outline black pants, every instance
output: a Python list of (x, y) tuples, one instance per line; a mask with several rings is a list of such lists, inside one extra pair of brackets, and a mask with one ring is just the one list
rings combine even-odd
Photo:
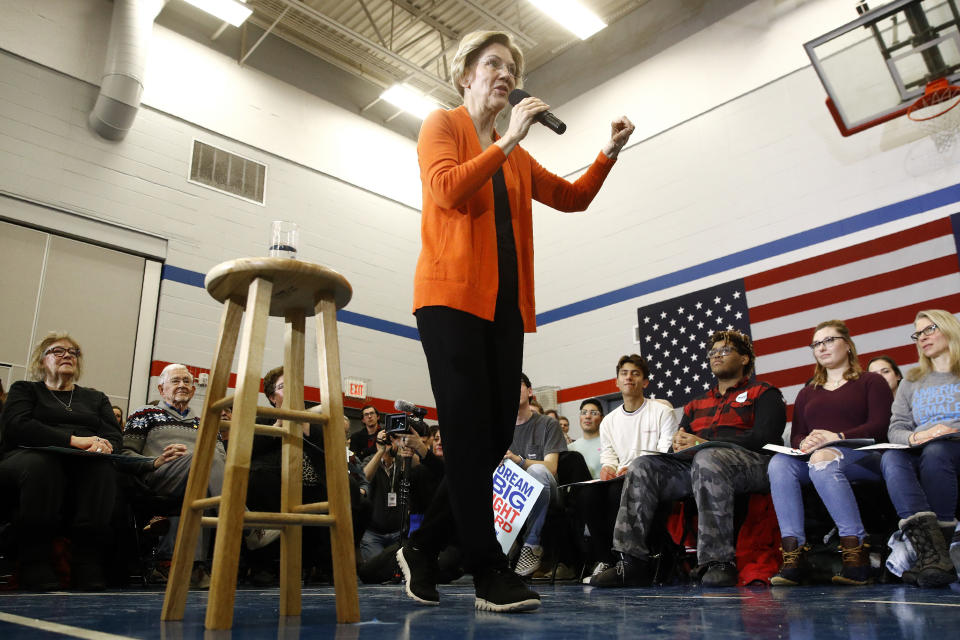
[(595, 562), (600, 561), (612, 564), (614, 559), (611, 550), (614, 528), (620, 505), (623, 482), (623, 476), (612, 481), (613, 482), (580, 486), (575, 489), (574, 500), (578, 514), (582, 517), (590, 532), (590, 548), (591, 560)]
[(416, 311), (417, 323), (429, 370), (443, 443), (446, 472), (421, 526), (411, 537), (411, 543), (419, 548), (438, 553), (444, 548), (455, 524), (467, 569), (506, 566), (506, 559), (495, 536), (492, 506), (492, 475), (512, 441), (519, 403), (523, 342), (523, 323), (517, 306), (499, 305), (493, 323), (448, 307), (424, 307)]
[(35, 450), (17, 449), (6, 454), (0, 462), (0, 487), (17, 492), (19, 504), (16, 520), (19, 535), (27, 539), (36, 537), (51, 539), (63, 524), (67, 524), (72, 535), (98, 536), (108, 532), (115, 506), (117, 493), (117, 477), (113, 465), (108, 461)]

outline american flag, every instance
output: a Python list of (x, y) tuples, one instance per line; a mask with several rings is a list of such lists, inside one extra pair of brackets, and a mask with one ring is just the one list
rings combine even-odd
[(917, 350), (909, 338), (916, 311), (935, 307), (960, 314), (960, 263), (958, 259), (960, 213), (922, 225), (638, 309), (641, 351), (652, 369), (648, 395), (666, 399), (679, 408), (714, 383), (705, 357), (711, 332), (721, 328), (735, 328), (749, 334), (754, 342), (757, 378), (781, 388), (791, 410), (796, 395), (813, 373), (814, 361), (809, 345), (815, 325), (828, 319), (842, 319), (848, 324), (864, 369), (871, 358), (883, 354), (891, 356), (904, 369), (917, 363)]

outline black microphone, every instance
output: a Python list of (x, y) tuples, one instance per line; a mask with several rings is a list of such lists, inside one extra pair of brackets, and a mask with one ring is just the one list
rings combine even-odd
[[(539, 113), (534, 119), (558, 134), (563, 134), (568, 126), (551, 112), (548, 111)], [(514, 106), (531, 95), (522, 89), (513, 89), (508, 96), (509, 103)]]
[(427, 414), (427, 409), (419, 407), (405, 400), (396, 400), (393, 407), (398, 411), (410, 413), (417, 417), (422, 419)]

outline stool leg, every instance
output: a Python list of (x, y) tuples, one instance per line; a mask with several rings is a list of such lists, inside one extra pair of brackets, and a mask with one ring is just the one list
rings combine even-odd
[(200, 531), (202, 512), (192, 508), (193, 501), (205, 497), (208, 491), (208, 482), (219, 431), (219, 411), (210, 411), (209, 406), (225, 397), (244, 308), (235, 302), (228, 300), (224, 306), (208, 389), (193, 457), (183, 500), (178, 532), (161, 615), (161, 620), (182, 620), (183, 618), (195, 548)]
[(335, 302), (330, 298), (325, 298), (316, 304), (317, 324), (317, 343), (320, 384), (324, 409), (328, 419), (324, 431), (326, 476), (328, 493), (329, 513), (335, 518), (331, 530), (331, 539), (337, 619), (340, 624), (358, 622), (360, 618), (358, 598), (356, 565), (350, 504), (350, 494), (345, 451), (346, 445), (343, 426), (343, 403)]
[(247, 313), (244, 320), (230, 440), (226, 460), (223, 489), (218, 520), (210, 588), (205, 625), (207, 629), (231, 629), (246, 497), (250, 459), (253, 439), (264, 347), (272, 292), (272, 282), (258, 277), (249, 286), (247, 301)]
[[(284, 369), (284, 409), (304, 410), (304, 384), (305, 314), (301, 311), (289, 313), (285, 320)], [(284, 527), (281, 540), (280, 602), (279, 611), (280, 616), (297, 616), (301, 614), (302, 568), (302, 525)], [(284, 420), (282, 426), (287, 435), (283, 436), (281, 476), (281, 513), (292, 513), (295, 506), (302, 505), (302, 488), (303, 424)], [(322, 425), (308, 425), (312, 428), (320, 429)]]

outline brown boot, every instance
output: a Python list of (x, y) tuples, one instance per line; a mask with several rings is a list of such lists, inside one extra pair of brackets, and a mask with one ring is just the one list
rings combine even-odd
[(805, 554), (809, 549), (808, 545), (799, 546), (797, 537), (782, 537), (781, 546), (781, 551), (783, 558), (781, 568), (777, 575), (773, 576), (770, 581), (772, 586), (798, 586), (805, 580), (806, 568)]
[(840, 574), (831, 578), (834, 584), (861, 586), (870, 583), (870, 566), (868, 546), (862, 543), (857, 536), (844, 536), (839, 539), (842, 555), (842, 568)]
[(917, 583), (920, 587), (928, 588), (946, 586), (957, 579), (957, 574), (949, 555), (949, 551), (936, 517), (933, 512), (921, 512), (900, 521), (900, 528), (913, 546), (918, 556), (917, 565), (918, 572)]

